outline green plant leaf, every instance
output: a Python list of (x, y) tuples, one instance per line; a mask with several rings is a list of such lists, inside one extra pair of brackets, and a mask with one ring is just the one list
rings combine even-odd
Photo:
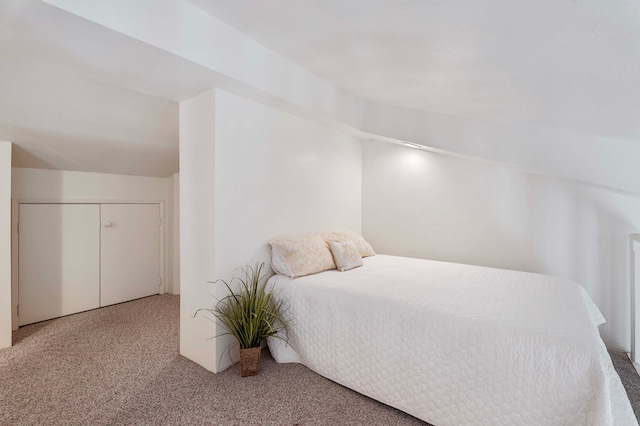
[[(259, 346), (265, 338), (273, 336), (281, 338), (283, 333), (287, 337), (289, 327), (288, 312), (288, 306), (284, 300), (276, 300), (268, 287), (268, 276), (263, 271), (265, 264), (261, 263), (253, 267), (246, 265), (240, 269), (241, 277), (234, 277), (229, 281), (220, 279), (213, 282), (213, 284), (223, 283), (229, 294), (219, 300), (213, 308), (198, 309), (194, 315), (201, 311), (206, 311), (215, 316), (226, 330), (226, 334), (234, 335), (242, 349)], [(238, 290), (234, 290), (233, 282), (238, 282)]]

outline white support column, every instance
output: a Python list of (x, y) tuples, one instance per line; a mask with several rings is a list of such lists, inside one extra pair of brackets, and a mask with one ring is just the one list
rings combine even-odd
[(215, 153), (214, 132), (215, 91), (212, 90), (180, 103), (179, 133), (180, 143), (180, 261), (180, 353), (210, 371), (217, 372), (216, 341), (216, 327), (202, 315), (193, 317), (197, 309), (211, 307), (214, 302), (206, 282), (215, 277), (214, 268), (214, 215), (215, 211), (214, 194), (214, 157)]

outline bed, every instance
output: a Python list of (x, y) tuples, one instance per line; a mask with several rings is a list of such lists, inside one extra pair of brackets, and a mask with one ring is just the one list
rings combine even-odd
[(271, 278), (277, 296), (288, 299), (291, 321), (288, 345), (279, 339), (269, 339), (269, 348), (276, 362), (299, 362), (321, 375), (363, 394), (438, 426), (453, 425), (637, 425), (629, 400), (596, 328), (605, 320), (582, 287), (571, 281), (544, 275), (428, 260), (378, 255), (363, 259), (364, 266), (344, 272), (332, 270), (293, 279), (279, 274)]

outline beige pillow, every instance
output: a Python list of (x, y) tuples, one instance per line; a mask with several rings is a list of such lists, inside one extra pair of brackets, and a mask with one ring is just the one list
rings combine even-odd
[(334, 242), (330, 242), (328, 243), (332, 253), (335, 262), (339, 271), (346, 271), (363, 265), (362, 257), (358, 248), (352, 240), (346, 240), (348, 241)]
[(366, 257), (375, 255), (374, 251), (370, 244), (359, 234), (353, 231), (349, 230), (345, 230), (343, 231), (336, 231), (324, 233), (323, 232), (322, 236), (327, 243), (332, 242), (339, 242), (351, 240), (356, 246), (360, 252), (361, 257)]
[(302, 276), (316, 273), (336, 268), (332, 255), (325, 241), (316, 233), (287, 237), (274, 239), (268, 242), (272, 248), (272, 268), (276, 273), (294, 278)]

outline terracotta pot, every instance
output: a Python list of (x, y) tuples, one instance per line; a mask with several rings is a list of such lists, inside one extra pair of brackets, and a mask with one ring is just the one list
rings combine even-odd
[(240, 349), (241, 376), (244, 377), (256, 375), (258, 373), (260, 361), (261, 351), (261, 346), (252, 348)]

